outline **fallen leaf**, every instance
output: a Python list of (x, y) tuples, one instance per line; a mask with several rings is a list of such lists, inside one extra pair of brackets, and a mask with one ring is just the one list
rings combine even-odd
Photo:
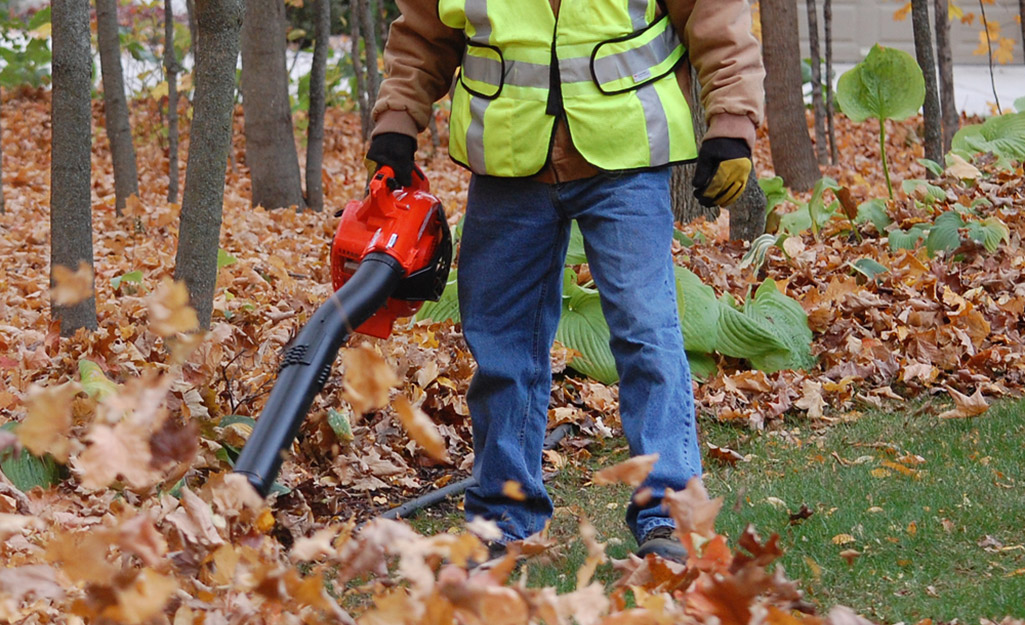
[(989, 406), (982, 394), (981, 389), (979, 389), (971, 396), (964, 395), (953, 389), (948, 389), (949, 393), (955, 404), (955, 408), (940, 414), (939, 417), (947, 419), (952, 418), (968, 418), (980, 415), (984, 413), (988, 410)]
[(155, 291), (147, 299), (150, 329), (159, 336), (166, 338), (180, 332), (188, 332), (198, 328), (198, 318), (194, 309), (189, 306), (189, 296), (187, 288), (183, 282), (176, 282), (166, 276)]
[(519, 482), (512, 480), (508, 480), (504, 482), (502, 490), (503, 495), (516, 501), (526, 501), (526, 496), (522, 490), (521, 484)]
[(68, 437), (72, 424), (72, 400), (80, 390), (79, 384), (72, 382), (68, 382), (57, 386), (44, 388), (34, 385), (30, 388), (27, 400), (28, 415), (18, 427), (16, 433), (21, 444), (37, 457), (49, 453), (60, 462), (67, 462), (72, 444)]
[(54, 304), (60, 306), (72, 306), (88, 299), (94, 295), (94, 277), (92, 268), (86, 261), (81, 261), (77, 270), (73, 272), (70, 268), (60, 265), (54, 265), (52, 273), (53, 285), (50, 292), (51, 299)]
[(832, 537), (831, 542), (837, 545), (843, 545), (855, 542), (855, 539), (852, 535), (844, 533), (843, 534), (839, 534)]
[(393, 403), (398, 419), (408, 435), (422, 447), (426, 453), (436, 460), (446, 463), (451, 462), (444, 439), (431, 419), (420, 409), (413, 406), (404, 396), (398, 396)]
[(388, 404), (390, 390), (399, 384), (398, 378), (382, 356), (369, 347), (362, 346), (345, 350), (343, 354), (344, 372), (343, 395), (358, 415), (383, 408)]
[(597, 471), (593, 477), (593, 483), (597, 485), (603, 485), (619, 483), (623, 483), (636, 488), (641, 485), (653, 468), (658, 458), (658, 454), (652, 454), (636, 456), (612, 466)]

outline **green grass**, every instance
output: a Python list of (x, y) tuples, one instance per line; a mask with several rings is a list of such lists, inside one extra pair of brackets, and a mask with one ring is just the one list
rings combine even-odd
[[(702, 440), (734, 449), (749, 459), (731, 467), (706, 458), (706, 484), (711, 494), (726, 499), (716, 527), (733, 543), (749, 522), (765, 537), (778, 532), (785, 554), (780, 562), (790, 578), (800, 580), (809, 600), (824, 611), (837, 604), (847, 605), (879, 623), (914, 622), (927, 617), (940, 621), (977, 622), (978, 618), (1025, 617), (1025, 401), (1004, 402), (977, 419), (945, 421), (912, 408), (905, 414), (876, 412), (817, 432), (805, 420), (778, 432), (756, 433), (703, 420)], [(557, 508), (549, 534), (561, 544), (562, 556), (550, 562), (530, 562), (523, 568), (531, 586), (554, 586), (561, 592), (572, 590), (586, 551), (578, 536), (578, 518), (585, 515), (596, 527), (610, 557), (621, 558), (636, 546), (622, 521), (629, 494), (626, 488), (586, 486), (591, 470), (626, 458), (622, 439), (591, 448), (592, 458), (582, 467), (567, 466), (548, 484)], [(420, 531), (431, 533), (461, 525), (461, 516), (454, 503), (443, 509), (423, 512), (412, 522)], [(597, 578), (608, 583), (617, 577), (607, 564), (598, 570)], [(860, 553), (850, 565), (839, 554), (847, 549)], [(790, 521), (804, 504), (812, 516)], [(904, 456), (920, 456), (925, 463), (901, 462)]]

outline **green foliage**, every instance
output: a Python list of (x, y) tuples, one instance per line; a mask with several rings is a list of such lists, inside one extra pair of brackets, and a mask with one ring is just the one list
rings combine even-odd
[(970, 156), (976, 153), (992, 153), (1005, 160), (1025, 160), (1025, 111), (1021, 112), (991, 117), (983, 123), (964, 126), (953, 136), (952, 151)]
[(79, 372), (83, 391), (91, 398), (100, 401), (117, 394), (119, 390), (119, 385), (108, 379), (98, 364), (86, 359), (81, 359), (78, 364)]
[(874, 281), (878, 281), (878, 276), (889, 271), (886, 267), (872, 258), (865, 257), (857, 260), (851, 263), (852, 268), (863, 275), (869, 280)]
[[(61, 481), (61, 468), (54, 458), (48, 454), (38, 457), (23, 449), (18, 452), (8, 449), (0, 453), (0, 470), (19, 490), (26, 492), (37, 486), (48, 489)], [(18, 424), (13, 421), (0, 426), (0, 430), (15, 431)]]
[(49, 45), (49, 38), (51, 10), (49, 6), (35, 13), (27, 22), (17, 18), (8, 18), (6, 12), (0, 13), (0, 53), (4, 66), (0, 73), (0, 86), (8, 88), (25, 85), (36, 87), (50, 82), (51, 51)]
[[(717, 368), (712, 353), (748, 360), (754, 367), (771, 372), (784, 368), (806, 368), (815, 362), (810, 353), (811, 333), (807, 325), (807, 318), (799, 304), (777, 290), (771, 279), (763, 284), (742, 308), (737, 308), (729, 296), (717, 300), (713, 289), (686, 268), (674, 266), (678, 309), (687, 356), (696, 377), (713, 375)], [(581, 354), (569, 364), (579, 372), (607, 384), (618, 382), (613, 355), (609, 346), (610, 330), (600, 307), (600, 295), (596, 289), (579, 285), (576, 273), (566, 267), (564, 275), (563, 308), (555, 339)], [(438, 303), (427, 302), (415, 317), (419, 320), (459, 320), (455, 271)]]
[(130, 283), (137, 285), (141, 285), (143, 281), (143, 273), (140, 269), (135, 271), (129, 272), (113, 277), (110, 281), (112, 288), (116, 290), (120, 288), (122, 284)]
[(902, 181), (902, 189), (910, 196), (917, 198), (920, 196), (915, 192), (922, 188), (922, 202), (927, 205), (931, 205), (937, 202), (941, 202), (947, 199), (947, 190), (923, 180), (915, 179)]
[(1025, 97), (1022, 97), (1015, 100), (1014, 104), (1015, 110), (1019, 113), (1025, 113)]
[(854, 224), (871, 223), (881, 235), (892, 222), (887, 212), (886, 207), (886, 201), (880, 198), (876, 198), (859, 204)]
[(863, 61), (841, 76), (838, 82), (836, 95), (838, 104), (845, 115), (855, 122), (862, 122), (871, 118), (879, 120), (902, 120), (918, 112), (924, 101), (925, 91), (924, 80), (921, 70), (913, 57), (903, 51), (875, 44)]
[(569, 363), (576, 370), (605, 384), (614, 384), (618, 379), (614, 360), (609, 346), (610, 330), (600, 307), (600, 297), (596, 289), (578, 286), (576, 273), (567, 267), (564, 274), (564, 282), (562, 315), (557, 329), (556, 340), (581, 354)]
[(838, 82), (836, 95), (837, 103), (843, 113), (856, 123), (872, 118), (879, 120), (880, 136), (880, 156), (891, 199), (893, 194), (885, 152), (885, 119), (902, 120), (918, 112), (924, 101), (925, 91), (923, 74), (915, 59), (905, 52), (875, 44), (863, 61), (841, 76)]
[(939, 177), (944, 174), (944, 167), (935, 161), (925, 158), (920, 158), (916, 161), (925, 167), (928, 172), (935, 176)]
[(979, 220), (969, 208), (959, 212), (956, 208), (939, 214), (932, 223), (916, 223), (907, 230), (893, 229), (888, 233), (889, 245), (892, 251), (903, 249), (912, 250), (916, 248), (919, 242), (924, 240), (928, 256), (933, 257), (938, 251), (951, 252), (958, 249), (969, 240), (981, 245), (990, 253), (996, 251), (1000, 244), (1009, 239), (1010, 232), (1008, 227), (998, 218), (994, 216)]
[(796, 234), (810, 229), (813, 235), (817, 239), (819, 230), (835, 215), (839, 202), (835, 200), (827, 206), (824, 201), (824, 194), (827, 189), (836, 192), (842, 187), (830, 177), (822, 177), (814, 186), (811, 198), (807, 203), (800, 202), (791, 197), (791, 200), (798, 204), (798, 210), (784, 215), (780, 218), (780, 230), (786, 234)]
[(236, 258), (226, 251), (220, 248), (218, 249), (217, 264), (217, 269), (219, 270), (223, 268), (231, 265), (237, 262), (237, 258)]
[(777, 206), (788, 199), (789, 195), (784, 185), (783, 179), (778, 176), (771, 178), (758, 179), (758, 183), (766, 197), (766, 214), (769, 214)]
[(457, 269), (453, 267), (450, 271), (444, 291), (437, 302), (426, 301), (415, 316), (416, 321), (429, 320), (440, 322), (449, 320), (455, 323), (459, 323), (461, 319), (458, 302)]

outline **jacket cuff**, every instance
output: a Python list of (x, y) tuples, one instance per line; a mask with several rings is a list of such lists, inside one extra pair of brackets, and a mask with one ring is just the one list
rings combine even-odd
[(756, 137), (756, 126), (748, 116), (725, 113), (721, 113), (710, 117), (708, 131), (704, 134), (704, 139), (720, 137), (744, 139), (753, 152)]
[(411, 115), (407, 111), (387, 110), (380, 114), (377, 118), (372, 132), (372, 136), (388, 132), (404, 134), (415, 138), (419, 134), (417, 124)]

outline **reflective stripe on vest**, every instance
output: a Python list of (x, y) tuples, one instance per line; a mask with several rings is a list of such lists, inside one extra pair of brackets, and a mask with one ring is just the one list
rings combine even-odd
[(590, 163), (607, 170), (633, 169), (689, 160), (696, 156), (689, 111), (673, 72), (685, 51), (667, 15), (655, 21), (656, 0), (563, 0), (558, 23), (547, 0), (439, 0), (439, 14), (446, 25), (464, 30), (468, 40), (452, 105), (450, 155), (476, 173), (503, 176), (528, 176), (545, 167), (556, 118), (549, 111), (553, 32), (562, 107), (574, 145)]

